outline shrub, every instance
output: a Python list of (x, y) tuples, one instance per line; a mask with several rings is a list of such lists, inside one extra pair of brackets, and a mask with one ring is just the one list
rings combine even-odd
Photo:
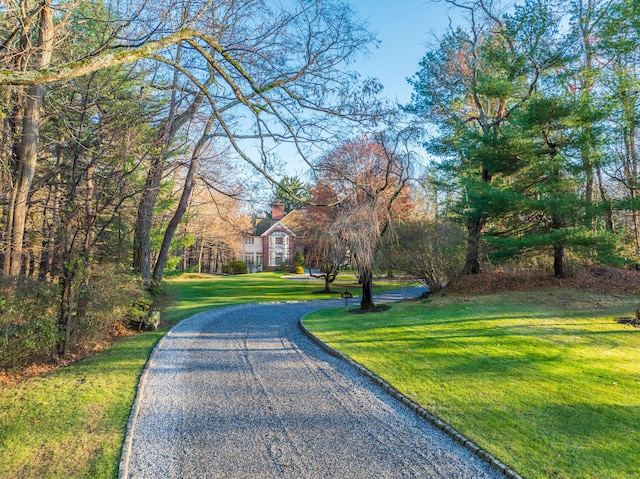
[(49, 283), (39, 283), (24, 277), (16, 278), (0, 278), (0, 369), (8, 369), (24, 367), (31, 362), (50, 358), (58, 341), (57, 324), (57, 302), (58, 290), (57, 286)]
[(164, 271), (165, 272), (169, 272), (180, 271), (178, 267), (182, 261), (182, 257), (172, 256), (167, 259), (167, 260), (165, 264)]
[(304, 263), (305, 259), (303, 253), (299, 251), (295, 253), (293, 258), (287, 261), (282, 263), (278, 266), (278, 270), (282, 270), (288, 273), (304, 274)]
[(72, 328), (69, 343), (71, 350), (86, 351), (110, 339), (132, 323), (147, 315), (153, 301), (150, 294), (145, 288), (141, 280), (124, 271), (108, 265), (101, 265), (99, 270), (90, 278), (88, 288), (80, 293), (87, 296), (88, 301), (86, 313), (81, 317), (76, 318)]
[(145, 321), (145, 319), (149, 316), (153, 302), (150, 296), (143, 296), (134, 299), (131, 303), (128, 311), (127, 318), (131, 326), (138, 326)]
[(73, 285), (65, 314), (66, 323), (63, 328), (59, 327), (60, 304), (61, 296), (58, 284), (38, 282), (22, 277), (0, 279), (0, 369), (12, 369), (24, 367), (35, 362), (47, 360), (56, 356), (60, 350), (68, 354), (89, 352), (106, 343), (136, 319), (147, 315), (152, 303), (151, 298), (140, 280), (123, 271), (107, 265), (101, 265), (92, 276), (88, 276), (89, 270), (85, 269), (80, 280)]
[(238, 274), (247, 274), (247, 264), (241, 261), (231, 261), (223, 267), (223, 272), (227, 274), (237, 275)]
[(450, 222), (414, 222), (403, 225), (398, 230), (398, 246), (394, 256), (400, 267), (421, 281), (432, 291), (438, 291), (448, 284), (453, 284), (459, 280), (465, 259), (466, 247), (466, 235), (460, 227)]

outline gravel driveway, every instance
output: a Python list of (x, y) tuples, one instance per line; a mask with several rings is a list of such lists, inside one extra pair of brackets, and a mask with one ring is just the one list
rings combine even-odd
[(181, 322), (166, 335), (154, 353), (144, 373), (129, 427), (120, 468), (120, 478), (239, 478), (344, 479), (425, 478), (496, 479), (505, 477), (442, 432), (429, 424), (372, 382), (341, 361), (326, 353), (304, 335), (296, 324), (303, 315), (319, 308), (342, 304), (336, 300), (299, 303), (262, 304), (235, 306), (202, 313)]

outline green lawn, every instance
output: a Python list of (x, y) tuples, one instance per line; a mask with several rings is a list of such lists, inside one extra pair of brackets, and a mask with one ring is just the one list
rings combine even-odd
[(134, 397), (138, 378), (152, 348), (163, 332), (142, 334), (122, 339), (112, 348), (93, 357), (41, 377), (28, 379), (15, 386), (3, 386), (0, 393), (0, 478), (115, 478), (126, 424)]
[(433, 300), (398, 304), (385, 313), (353, 316), (339, 309), (314, 313), (305, 319), (305, 324), (321, 338), (374, 372), (529, 479), (631, 479), (640, 477), (640, 329), (616, 323), (615, 318), (632, 314), (638, 302), (638, 297), (603, 295), (559, 288), (553, 291), (506, 293), (473, 297), (447, 296)]
[[(31, 478), (116, 478), (126, 426), (140, 374), (153, 347), (165, 332), (139, 334), (119, 340), (115, 346), (92, 357), (40, 377), (28, 378), (15, 385), (0, 385), (0, 478), (24, 479)], [(323, 286), (316, 282), (284, 280), (276, 272), (229, 277), (190, 274), (166, 282), (166, 288), (174, 300), (163, 314), (163, 320), (174, 323), (201, 311), (225, 305), (261, 301), (285, 301), (323, 298), (327, 296), (312, 294)], [(353, 281), (353, 276), (345, 276), (335, 288), (339, 291)], [(381, 291), (398, 285), (389, 283), (376, 289)], [(349, 287), (352, 292), (357, 293), (357, 286)]]
[[(316, 293), (324, 288), (323, 281), (314, 281), (283, 279), (281, 273), (273, 272), (242, 275), (229, 277), (193, 274), (187, 274), (166, 283), (166, 290), (174, 299), (171, 309), (163, 314), (163, 320), (174, 322), (202, 311), (233, 304), (274, 301), (293, 301), (338, 298), (338, 294), (334, 296)], [(358, 296), (362, 293), (353, 275), (345, 273), (339, 276), (331, 288), (338, 293), (346, 289)], [(374, 283), (374, 294), (405, 286), (407, 284), (395, 281), (377, 280)], [(351, 302), (355, 304), (359, 300), (355, 299)]]

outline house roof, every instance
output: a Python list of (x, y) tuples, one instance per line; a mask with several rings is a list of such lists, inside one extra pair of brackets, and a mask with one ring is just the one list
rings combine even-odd
[(270, 218), (257, 218), (254, 227), (253, 236), (260, 236), (274, 225), (277, 221)]
[(280, 222), (289, 229), (297, 235), (300, 235), (303, 230), (303, 223), (308, 214), (307, 210), (303, 209), (298, 209), (292, 211), (283, 218)]
[(287, 226), (282, 223), (282, 219), (274, 223), (271, 227), (264, 232), (261, 236), (267, 236), (273, 231), (277, 229), (284, 229), (289, 233), (295, 236), (295, 233), (288, 228)]
[(275, 228), (280, 225), (293, 234), (298, 236), (301, 229), (302, 222), (306, 215), (306, 210), (293, 210), (280, 220), (274, 220), (270, 218), (261, 218), (256, 220), (253, 236), (261, 236), (265, 235)]

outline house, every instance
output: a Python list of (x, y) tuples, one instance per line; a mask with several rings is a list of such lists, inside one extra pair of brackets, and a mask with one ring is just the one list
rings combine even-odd
[(303, 250), (301, 227), (305, 214), (305, 210), (295, 210), (285, 215), (283, 204), (277, 203), (272, 206), (272, 213), (271, 218), (255, 218), (253, 225), (253, 230), (243, 236), (239, 260), (247, 264), (249, 272), (277, 270), (282, 265), (292, 261), (296, 252)]

